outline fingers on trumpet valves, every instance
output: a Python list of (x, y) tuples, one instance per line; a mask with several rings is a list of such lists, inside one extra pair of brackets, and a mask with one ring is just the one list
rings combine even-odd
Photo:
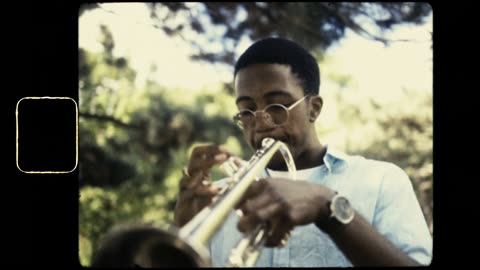
[(247, 162), (243, 160), (238, 157), (234, 156), (230, 156), (228, 159), (219, 166), (223, 173), (230, 177), (232, 176), (242, 168)]
[(203, 186), (197, 187), (194, 191), (194, 193), (198, 196), (205, 196), (209, 197), (214, 196), (220, 192), (220, 188), (215, 186), (205, 186), (201, 185)]
[(220, 170), (226, 175), (230, 177), (233, 176), (236, 171), (238, 171), (238, 167), (233, 163), (232, 158), (231, 156), (229, 159), (228, 159), (223, 163), (219, 166)]
[(222, 163), (230, 157), (231, 155), (225, 147), (216, 145), (206, 145), (204, 146), (200, 146), (193, 149), (189, 163), (189, 169), (190, 176), (196, 170), (209, 170), (213, 165)]
[(245, 166), (247, 163), (248, 165), (248, 161), (242, 159), (236, 156), (233, 156), (231, 157), (234, 164), (239, 168)]

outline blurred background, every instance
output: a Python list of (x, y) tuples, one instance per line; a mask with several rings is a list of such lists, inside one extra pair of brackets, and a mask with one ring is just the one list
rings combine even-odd
[[(79, 84), (80, 158), (79, 250), (81, 264), (87, 267), (101, 237), (114, 226), (129, 223), (149, 223), (164, 228), (172, 224), (174, 206), (182, 167), (186, 165), (191, 149), (197, 145), (207, 143), (223, 144), (232, 152), (247, 160), (253, 153), (244, 142), (242, 133), (230, 119), (236, 110), (233, 91), (233, 65), (241, 53), (255, 40), (269, 36), (276, 36), (293, 39), (311, 51), (318, 61), (321, 74), (320, 96), (324, 99), (323, 111), (316, 123), (319, 136), (322, 141), (349, 153), (394, 163), (404, 169), (410, 177), (432, 234), (433, 135), (432, 10), (428, 3), (311, 3), (261, 2), (231, 3), (132, 3), (86, 4), (79, 9)], [(214, 169), (213, 178), (218, 179), (224, 176)]]

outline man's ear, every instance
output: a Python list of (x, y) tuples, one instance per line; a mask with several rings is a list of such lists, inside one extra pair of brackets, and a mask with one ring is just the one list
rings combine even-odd
[(309, 103), (310, 103), (308, 115), (309, 119), (309, 121), (313, 123), (317, 119), (321, 112), (323, 105), (323, 99), (319, 96), (312, 96), (308, 99), (310, 99)]

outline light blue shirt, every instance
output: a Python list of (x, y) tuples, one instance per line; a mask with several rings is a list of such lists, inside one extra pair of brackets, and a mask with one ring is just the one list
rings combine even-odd
[[(430, 264), (432, 255), (432, 239), (418, 201), (416, 197), (410, 180), (406, 173), (397, 166), (391, 163), (367, 159), (363, 157), (347, 155), (327, 145), (327, 152), (323, 159), (324, 165), (304, 170), (298, 170), (296, 179), (324, 185), (347, 197), (357, 212), (361, 215), (380, 233), (406, 254), (420, 263), (426, 265)], [(351, 267), (351, 263), (336, 246), (330, 237), (313, 224), (295, 227), (286, 246), (281, 248), (264, 248), (256, 263), (255, 267)], [(231, 250), (235, 247), (242, 236), (237, 229), (238, 218), (233, 210), (226, 221), (212, 238), (209, 247), (213, 267), (221, 267), (227, 265), (228, 258)], [(271, 177), (286, 177), (289, 173), (268, 170)], [(217, 184), (222, 185), (225, 180), (219, 180)]]

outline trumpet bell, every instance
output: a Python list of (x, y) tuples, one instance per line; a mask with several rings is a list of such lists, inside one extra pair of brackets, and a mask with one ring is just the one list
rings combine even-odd
[(199, 267), (209, 267), (210, 263), (205, 261), (189, 244), (177, 236), (176, 232), (164, 230), (148, 226), (132, 226), (130, 227), (116, 230), (109, 233), (102, 241), (92, 261), (92, 267), (132, 267), (149, 268), (190, 267), (194, 268)]

